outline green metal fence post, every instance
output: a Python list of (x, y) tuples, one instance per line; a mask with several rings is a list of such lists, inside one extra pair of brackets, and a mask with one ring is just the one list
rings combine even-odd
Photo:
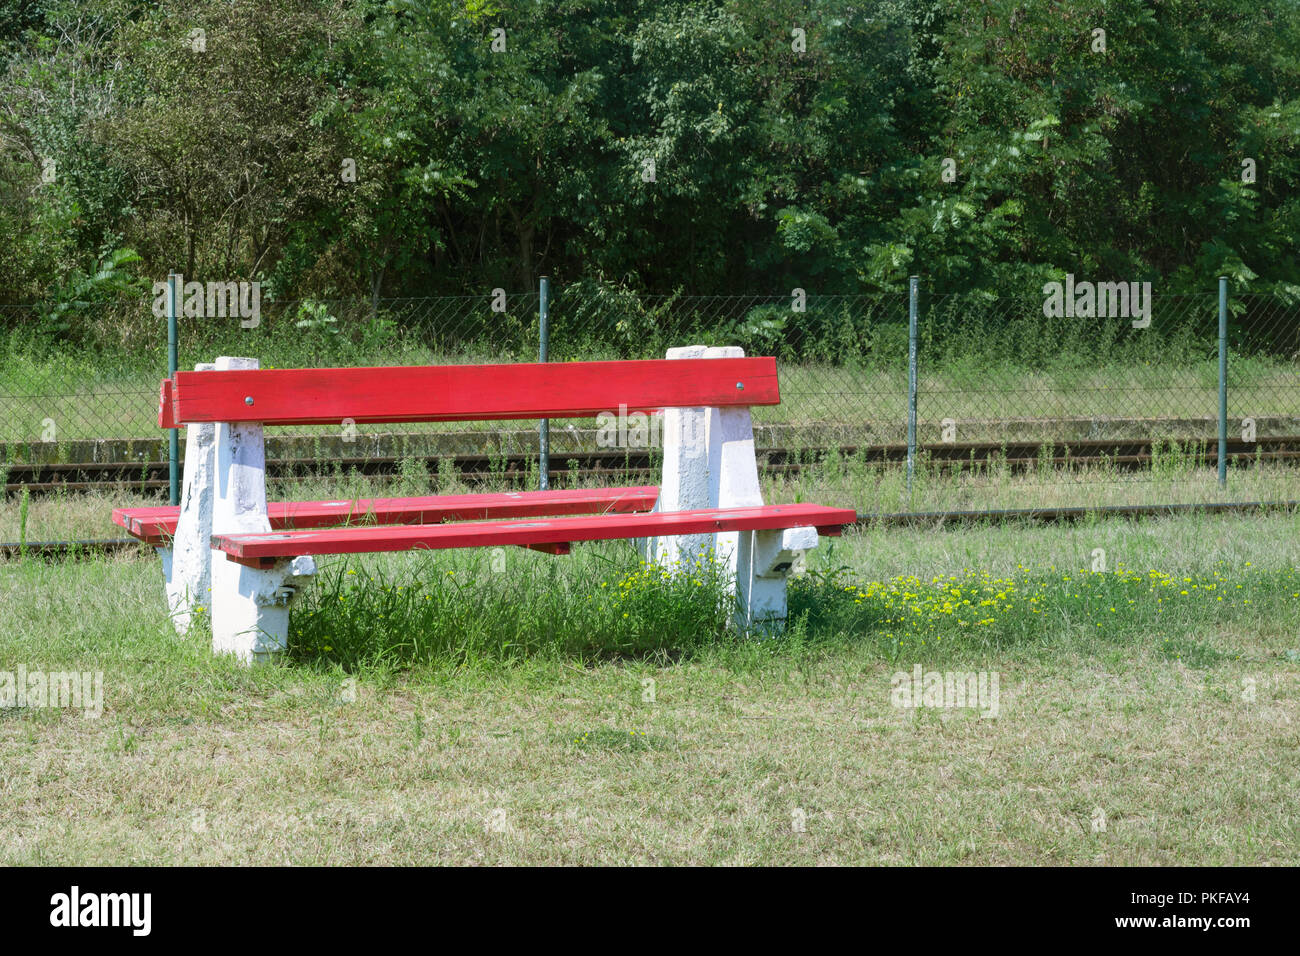
[[(548, 327), (549, 311), (549, 278), (543, 275), (540, 279), (539, 300), (539, 362), (548, 362), (549, 331)], [(547, 490), (549, 482), (549, 419), (542, 419), (539, 428), (539, 490)]]
[(1218, 420), (1218, 481), (1221, 486), (1226, 486), (1227, 468), (1227, 293), (1227, 276), (1219, 276), (1219, 333), (1218, 356), (1219, 407)]
[(918, 298), (919, 276), (910, 276), (909, 281), (909, 343), (908, 366), (908, 409), (907, 432), (907, 491), (911, 494), (915, 467), (917, 418), (917, 376)]
[[(180, 291), (179, 285), (180, 275), (172, 272), (168, 277), (167, 319), (168, 323), (168, 378), (172, 377), (178, 369), (177, 319), (179, 295)], [(179, 428), (171, 428), (169, 432), (169, 488), (170, 504), (180, 505), (179, 436)]]

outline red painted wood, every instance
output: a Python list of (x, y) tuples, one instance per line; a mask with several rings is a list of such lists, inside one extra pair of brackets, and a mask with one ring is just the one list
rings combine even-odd
[(529, 549), (558, 556), (567, 555), (571, 552), (571, 545), (568, 541), (561, 543), (555, 543), (535, 544), (525, 545)]
[[(435, 524), (442, 521), (561, 515), (583, 515), (648, 511), (655, 505), (659, 489), (654, 486), (627, 487), (463, 495), (303, 502), (277, 502), (268, 504), (268, 516), (272, 529), (311, 528), (342, 524)], [(180, 510), (178, 505), (113, 509), (113, 522), (147, 543), (161, 543), (175, 534)]]
[(360, 527), (259, 534), (213, 535), (212, 544), (239, 562), (259, 567), (269, 559), (302, 555), (358, 553), (505, 545), (527, 546), (640, 537), (815, 526), (819, 529), (837, 527), (856, 521), (855, 511), (810, 504), (794, 504), (642, 514), (623, 514), (524, 521), (480, 522), (392, 527)]
[(171, 389), (172, 383), (171, 379), (163, 379), (160, 385), (159, 410), (159, 426), (165, 429), (176, 428), (177, 424), (173, 416), (172, 390)]
[(496, 365), (175, 372), (170, 389), (164, 388), (160, 422), (258, 422), (275, 425), (339, 422), (346, 418), (363, 423), (593, 417), (603, 412), (644, 411), (666, 407), (776, 405), (780, 400), (775, 361), (771, 356), (733, 359), (659, 360)]

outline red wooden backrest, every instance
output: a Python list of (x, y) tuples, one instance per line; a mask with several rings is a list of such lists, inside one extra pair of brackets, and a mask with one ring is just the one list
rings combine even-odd
[(161, 428), (200, 422), (258, 422), (275, 425), (353, 422), (364, 423), (594, 417), (602, 412), (645, 411), (658, 408), (774, 405), (780, 402), (775, 360), (771, 357), (477, 365), (177, 372), (161, 386), (159, 420)]

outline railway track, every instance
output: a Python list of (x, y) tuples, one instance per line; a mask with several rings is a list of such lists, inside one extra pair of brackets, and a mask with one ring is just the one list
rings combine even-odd
[[(927, 444), (918, 448), (918, 457), (943, 470), (975, 470), (996, 466), (1016, 471), (1104, 466), (1136, 471), (1151, 465), (1158, 444), (1169, 452), (1170, 441), (1146, 439), (1091, 439), (1062, 442), (991, 442)], [(31, 493), (77, 492), (124, 487), (145, 491), (168, 488), (168, 463), (164, 461), (110, 463), (90, 462), (15, 464), (6, 465), (4, 491), (11, 495), (25, 488)], [(584, 479), (603, 480), (655, 472), (661, 460), (659, 450), (613, 450), (552, 455), (550, 475), (556, 478), (574, 476)], [(829, 448), (767, 448), (758, 453), (760, 468), (769, 473), (790, 474), (817, 465), (832, 450), (873, 465), (906, 463), (907, 449), (903, 443)], [(331, 473), (336, 469), (378, 476), (398, 474), (403, 457), (268, 460), (268, 477), (281, 480)], [(523, 480), (534, 472), (537, 460), (535, 454), (449, 456), (459, 479), (468, 482)], [(1300, 436), (1285, 436), (1249, 442), (1230, 439), (1227, 450), (1230, 464), (1300, 460)], [(1218, 463), (1217, 441), (1178, 441), (1179, 454), (1210, 467)], [(434, 474), (447, 456), (415, 456)]]

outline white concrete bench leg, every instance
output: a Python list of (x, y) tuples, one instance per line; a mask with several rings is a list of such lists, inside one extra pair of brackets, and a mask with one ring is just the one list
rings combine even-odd
[(740, 533), (737, 567), (737, 587), (740, 619), (746, 622), (751, 632), (761, 634), (776, 633), (783, 629), (787, 616), (787, 579), (799, 554), (818, 545), (816, 528), (804, 527)]
[[(667, 512), (690, 509), (759, 506), (763, 504), (758, 478), (751, 416), (748, 407), (666, 409), (664, 413), (664, 471), (656, 510)], [(798, 552), (818, 545), (815, 527), (772, 531), (738, 532), (650, 539), (649, 559), (670, 570), (679, 561), (684, 569), (703, 551), (712, 551), (732, 579), (737, 597), (736, 626), (751, 633), (772, 633), (783, 629), (787, 615), (786, 580)], [(739, 347), (690, 346), (668, 350), (668, 359), (741, 358), (745, 352)]]
[[(213, 480), (215, 424), (195, 423), (186, 427), (186, 446), (180, 516), (171, 545), (157, 548), (162, 563), (169, 611), (178, 634), (184, 635), (190, 629), (196, 609), (210, 607)], [(210, 371), (216, 367), (210, 362), (195, 365), (195, 371)]]
[[(715, 495), (711, 492), (707, 462), (708, 443), (707, 436), (709, 408), (664, 408), (663, 415), (663, 479), (654, 512), (669, 512), (713, 507)], [(688, 568), (712, 553), (714, 546), (713, 535), (703, 534), (646, 538), (646, 559), (667, 569)], [(703, 345), (669, 349), (667, 358), (703, 358), (707, 350)]]
[[(234, 653), (244, 664), (269, 660), (287, 648), (289, 605), (298, 587), (316, 571), (311, 557), (290, 558), (265, 571), (230, 561), (223, 551), (211, 551), (211, 610), (213, 653)], [(214, 484), (211, 534), (271, 532), (267, 511), (263, 427), (260, 423), (217, 423), (214, 431)], [(216, 370), (257, 369), (257, 359), (222, 357), (216, 361)]]

